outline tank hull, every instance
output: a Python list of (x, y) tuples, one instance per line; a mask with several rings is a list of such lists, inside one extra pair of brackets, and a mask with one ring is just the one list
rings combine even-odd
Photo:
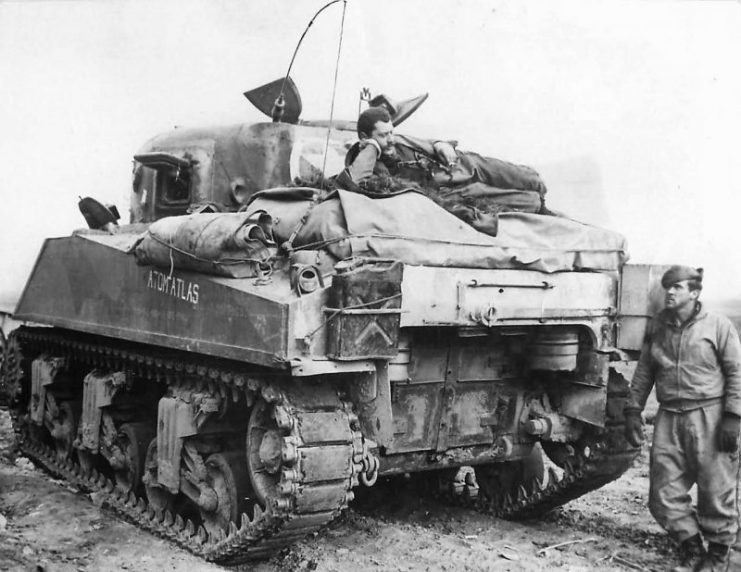
[[(622, 440), (622, 407), (627, 384), (610, 366), (619, 282), (616, 274), (405, 266), (386, 282), (382, 270), (378, 288), (367, 288), (367, 274), (339, 273), (313, 292), (299, 296), (283, 267), (264, 278), (224, 278), (181, 270), (140, 266), (129, 252), (146, 227), (126, 229), (115, 235), (90, 232), (46, 241), (16, 311), (17, 319), (55, 327), (23, 328), (11, 341), (2, 379), (15, 389), (11, 401), (24, 451), (52, 471), (85, 489), (99, 491), (106, 503), (129, 518), (146, 513), (145, 527), (162, 536), (182, 538), (182, 545), (208, 559), (228, 563), (263, 557), (326, 524), (348, 505), (358, 484), (372, 486), (378, 477), (412, 472), (436, 490), (465, 492), (463, 499), (476, 498), (480, 509), (509, 518), (533, 517), (619, 477), (637, 453)], [(524, 470), (535, 454), (541, 467), (546, 453), (563, 469), (560, 477)], [(330, 315), (338, 321), (334, 336), (355, 335), (348, 359), (326, 328)], [(362, 352), (378, 350), (368, 336), (388, 337), (384, 358)], [(235, 483), (227, 491), (215, 481)], [(120, 465), (134, 477), (120, 477)], [(385, 299), (394, 307), (374, 307)]]

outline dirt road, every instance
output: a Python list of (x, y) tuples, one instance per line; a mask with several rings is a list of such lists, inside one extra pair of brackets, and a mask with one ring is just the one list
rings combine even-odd
[[(416, 497), (413, 482), (397, 482), (350, 509), (327, 529), (264, 562), (242, 568), (257, 572), (291, 570), (344, 571), (350, 570), (415, 571), (499, 570), (503, 571), (582, 570), (659, 570), (664, 569), (672, 547), (646, 510), (648, 482), (645, 452), (621, 479), (558, 510), (539, 522), (516, 523), (495, 519), (468, 509), (448, 506)], [(164, 571), (213, 571), (225, 569), (203, 561), (120, 520), (115, 514), (94, 504), (94, 499), (44, 474), (25, 459), (12, 456), (8, 413), (0, 410), (0, 570), (89, 571), (109, 570)]]

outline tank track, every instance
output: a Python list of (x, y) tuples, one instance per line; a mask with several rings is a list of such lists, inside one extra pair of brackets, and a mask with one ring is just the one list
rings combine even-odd
[(628, 382), (616, 372), (608, 384), (607, 421), (605, 429), (596, 429), (588, 436), (573, 444), (574, 451), (562, 464), (563, 473), (559, 475), (553, 467), (548, 468), (545, 480), (535, 477), (508, 490), (497, 487), (497, 482), (490, 483), (489, 490), (497, 490), (495, 494), (485, 494), (482, 489), (481, 476), (471, 473), (459, 474), (451, 481), (444, 483), (437, 482), (431, 486), (435, 496), (451, 503), (464, 506), (508, 520), (523, 520), (536, 518), (585, 494), (599, 488), (619, 478), (631, 465), (640, 452), (640, 448), (632, 448), (624, 439), (624, 421), (622, 410), (628, 391)]
[[(117, 490), (113, 481), (95, 470), (87, 475), (75, 460), (60, 461), (51, 447), (33, 439), (25, 427), (24, 412), (11, 406), (11, 414), (20, 450), (52, 474), (87, 492), (95, 493), (97, 500), (137, 526), (177, 545), (206, 560), (229, 565), (266, 557), (319, 529), (336, 517), (353, 498), (352, 487), (358, 484), (358, 474), (362, 469), (363, 445), (356, 418), (349, 405), (328, 388), (290, 395), (279, 382), (239, 369), (239, 365), (185, 353), (166, 352), (150, 347), (129, 345), (105, 338), (47, 328), (24, 328), (14, 331), (14, 348), (18, 344), (27, 358), (46, 352), (94, 367), (114, 370), (129, 369), (148, 380), (173, 384), (184, 373), (196, 376), (213, 390), (232, 396), (235, 401), (245, 397), (250, 404), (260, 397), (282, 410), (283, 440), (295, 446), (296, 460), (288, 470), (283, 470), (278, 485), (279, 499), (264, 509), (255, 504), (252, 516), (242, 512), (239, 522), (231, 522), (227, 531), (209, 535), (204, 528), (178, 514), (158, 511), (148, 504), (147, 499)], [(325, 463), (321, 480), (308, 478), (300, 463), (310, 448), (315, 452), (339, 447), (351, 454), (342, 469), (327, 475), (327, 467), (338, 463)], [(5, 368), (6, 380), (17, 396), (23, 373), (19, 359), (14, 359), (15, 369)], [(320, 433), (301, 429), (327, 423), (329, 418), (335, 424)], [(330, 437), (329, 441), (320, 438), (325, 434)]]

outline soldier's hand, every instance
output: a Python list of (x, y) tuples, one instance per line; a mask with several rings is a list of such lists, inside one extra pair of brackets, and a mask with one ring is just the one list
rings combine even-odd
[(454, 146), (448, 142), (444, 141), (438, 141), (434, 143), (433, 147), (438, 158), (445, 166), (452, 166), (457, 162), (458, 158)]
[(625, 439), (632, 447), (639, 447), (643, 441), (643, 435), (641, 413), (638, 409), (627, 409), (624, 411), (625, 423)]
[(720, 451), (725, 452), (733, 453), (737, 451), (739, 446), (739, 433), (741, 429), (741, 417), (729, 412), (725, 412), (722, 419), (720, 428), (718, 445)]

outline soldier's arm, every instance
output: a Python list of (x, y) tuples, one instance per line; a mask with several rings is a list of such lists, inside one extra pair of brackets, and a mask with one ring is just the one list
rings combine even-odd
[(442, 165), (449, 167), (454, 166), (458, 160), (458, 153), (456, 149), (458, 142), (454, 140), (429, 140), (398, 134), (394, 134), (394, 143), (399, 146), (408, 148), (418, 154), (422, 154), (436, 161)]
[(719, 360), (725, 379), (725, 411), (736, 415), (741, 416), (741, 344), (738, 333), (730, 320), (724, 318), (719, 322), (717, 342)]
[(644, 409), (647, 400), (655, 381), (654, 372), (650, 348), (650, 337), (647, 337), (643, 345), (638, 363), (631, 383), (629, 396), (625, 406), (626, 411), (629, 409), (641, 411)]
[(349, 190), (356, 190), (357, 184), (367, 179), (373, 174), (373, 170), (376, 162), (381, 153), (378, 143), (370, 139), (360, 141), (360, 150), (353, 160), (338, 177), (338, 183)]
[(418, 152), (434, 158), (436, 155), (434, 147), (434, 141), (405, 135), (396, 133), (394, 133), (394, 144), (404, 146)]
[(458, 161), (458, 156), (454, 146), (451, 142), (445, 141), (436, 141), (433, 145), (436, 155), (442, 163), (448, 166), (454, 165)]
[(638, 363), (631, 382), (630, 393), (624, 408), (642, 411), (655, 382), (655, 366), (651, 354), (651, 347), (656, 327), (656, 320), (650, 321), (646, 330)]

